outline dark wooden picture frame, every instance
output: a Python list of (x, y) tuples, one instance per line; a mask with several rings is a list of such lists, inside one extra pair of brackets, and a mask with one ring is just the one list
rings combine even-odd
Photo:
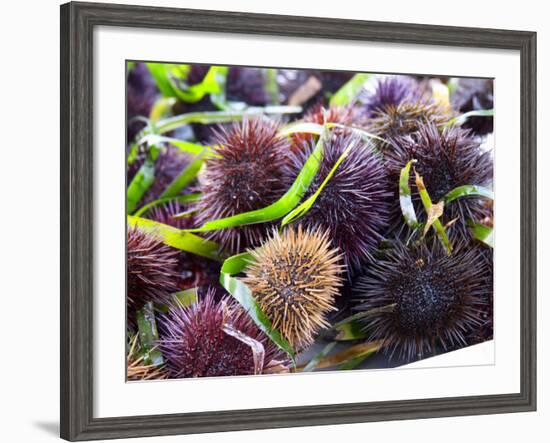
[[(85, 3), (71, 3), (61, 5), (61, 437), (70, 441), (82, 440), (180, 434), (364, 422), (372, 421), (531, 411), (536, 410), (536, 33), (532, 32), (420, 25), (319, 18)], [(93, 418), (93, 231), (93, 123), (93, 31), (96, 26), (134, 27), (320, 38), (519, 50), (521, 61), (521, 311), (521, 393), (511, 394), (345, 404), (127, 417)]]

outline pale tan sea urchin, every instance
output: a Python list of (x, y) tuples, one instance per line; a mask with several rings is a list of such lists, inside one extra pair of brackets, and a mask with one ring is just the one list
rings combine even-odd
[(295, 350), (303, 349), (311, 344), (319, 330), (329, 325), (326, 318), (327, 313), (335, 310), (334, 299), (342, 282), (341, 275), (344, 269), (341, 264), (342, 256), (338, 253), (338, 249), (332, 248), (328, 233), (319, 229), (306, 231), (300, 224), (297, 228), (289, 227), (281, 233), (274, 231), (271, 237), (261, 247), (251, 251), (254, 260), (247, 269), (244, 280), (251, 289), (262, 310), (271, 321), (274, 328), (280, 331), (283, 336)]

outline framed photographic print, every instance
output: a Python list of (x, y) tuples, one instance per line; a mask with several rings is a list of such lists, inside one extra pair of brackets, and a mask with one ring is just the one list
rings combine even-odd
[(527, 411), (536, 409), (536, 174), (536, 34), (528, 32), (69, 2), (61, 8), (61, 436), (70, 441)]

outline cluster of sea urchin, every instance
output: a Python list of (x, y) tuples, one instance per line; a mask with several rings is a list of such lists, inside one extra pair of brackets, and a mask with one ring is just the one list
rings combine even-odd
[(492, 272), (491, 267), (475, 249), (468, 248), (463, 244), (455, 249), (452, 255), (448, 255), (441, 245), (435, 241), (429, 245), (425, 243), (410, 248), (398, 242), (384, 256), (369, 267), (366, 274), (356, 281), (354, 289), (359, 304), (357, 310), (366, 314), (365, 321), (366, 330), (371, 340), (381, 340), (386, 353), (409, 361), (432, 354), (439, 348), (446, 350), (467, 345), (466, 336), (483, 324), (483, 313), (490, 307), (487, 295), (492, 292), (489, 276)]
[(331, 245), (328, 232), (318, 228), (314, 230), (304, 230), (300, 224), (297, 228), (289, 227), (281, 233), (274, 230), (272, 236), (261, 247), (251, 251), (253, 260), (246, 270), (246, 277), (242, 280), (247, 283), (262, 310), (272, 323), (273, 327), (279, 331), (294, 349), (301, 350), (311, 344), (320, 329), (329, 326), (325, 315), (335, 309), (334, 300), (342, 283), (341, 274), (342, 268), (339, 262), (341, 257)]
[[(308, 191), (308, 195), (314, 193), (325, 179), (346, 149), (351, 149), (318, 196), (310, 210), (301, 219), (301, 223), (310, 228), (318, 226), (327, 231), (332, 244), (344, 254), (345, 262), (350, 271), (355, 270), (372, 258), (372, 253), (376, 249), (389, 221), (390, 204), (388, 198), (392, 195), (382, 161), (371, 145), (363, 140), (359, 135), (351, 134), (345, 135), (337, 132), (331, 134), (324, 146), (324, 156), (317, 173)], [(300, 150), (291, 155), (290, 171), (293, 176), (297, 175), (315, 147), (315, 142), (311, 140), (305, 142)]]
[[(392, 142), (393, 149), (387, 152), (385, 159), (390, 179), (395, 185), (394, 218), (401, 219), (401, 210), (398, 203), (397, 186), (401, 169), (411, 160), (415, 159), (414, 168), (422, 178), (432, 202), (438, 202), (443, 199), (448, 192), (459, 186), (466, 185), (491, 186), (493, 176), (493, 162), (490, 152), (482, 151), (478, 140), (470, 136), (470, 131), (453, 126), (440, 131), (436, 124), (419, 125), (418, 132), (412, 135), (397, 138)], [(445, 206), (443, 222), (454, 222), (448, 227), (451, 235), (457, 234), (463, 239), (470, 238), (467, 224), (469, 220), (480, 221), (487, 216), (489, 210), (484, 199), (474, 196), (458, 198)], [(424, 213), (418, 193), (412, 193), (417, 215)]]
[(177, 291), (178, 267), (178, 259), (179, 251), (165, 245), (152, 234), (143, 231), (138, 228), (129, 228), (127, 238), (127, 302), (128, 314), (142, 307), (144, 303), (151, 301), (160, 302), (165, 302), (170, 299), (170, 294)]
[(220, 301), (216, 301), (210, 289), (190, 306), (175, 305), (165, 314), (160, 316), (159, 321), (160, 338), (157, 344), (166, 361), (166, 368), (171, 378), (248, 375), (288, 371), (288, 361), (286, 356), (255, 324), (249, 315), (232, 299), (223, 297)]
[[(284, 194), (288, 187), (288, 178), (284, 173), (289, 151), (288, 141), (278, 136), (279, 123), (273, 121), (258, 118), (233, 124), (229, 129), (219, 128), (216, 132), (211, 144), (215, 147), (215, 155), (207, 160), (205, 172), (201, 178), (200, 188), (202, 195), (195, 208), (197, 223), (201, 224), (208, 221), (231, 216), (245, 212), (266, 207)], [(258, 245), (266, 233), (266, 225), (256, 224), (210, 232), (211, 238), (219, 242), (224, 249), (234, 253), (241, 251), (247, 247)]]

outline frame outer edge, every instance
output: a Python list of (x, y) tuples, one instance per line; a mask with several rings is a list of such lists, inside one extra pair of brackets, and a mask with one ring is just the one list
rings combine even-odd
[(60, 36), (61, 105), (60, 116), (61, 148), (61, 202), (61, 233), (60, 237), (61, 263), (60, 269), (61, 287), (61, 335), (60, 364), (61, 370), (60, 437), (73, 442), (82, 438), (92, 421), (93, 401), (93, 377), (92, 368), (93, 356), (92, 335), (93, 289), (93, 191), (92, 99), (92, 28), (81, 4), (68, 3), (61, 5)]
[[(61, 6), (61, 237), (61, 354), (60, 429), (62, 438), (73, 441), (107, 438), (134, 437), (366, 422), (376, 421), (531, 411), (536, 409), (536, 113), (536, 33), (530, 32), (334, 19), (119, 5), (95, 3), (69, 3)], [(93, 118), (93, 29), (94, 25), (137, 26), (146, 28), (175, 29), (322, 38), (510, 49), (519, 50), (521, 55), (521, 276), (521, 392), (517, 394), (388, 402), (380, 402), (288, 408), (225, 411), (127, 417), (93, 418), (93, 326), (92, 322), (93, 302)]]
[(536, 326), (537, 322), (536, 313), (537, 271), (536, 267), (537, 255), (537, 212), (536, 208), (537, 192), (537, 149), (536, 145), (537, 131), (537, 98), (536, 94), (537, 74), (536, 54), (537, 50), (537, 33), (531, 32), (523, 41), (521, 52), (521, 185), (521, 242), (522, 246), (521, 279), (522, 310), (521, 314), (522, 326), (522, 385), (521, 390), (531, 411), (535, 411), (537, 407), (537, 386), (536, 377), (537, 371)]

